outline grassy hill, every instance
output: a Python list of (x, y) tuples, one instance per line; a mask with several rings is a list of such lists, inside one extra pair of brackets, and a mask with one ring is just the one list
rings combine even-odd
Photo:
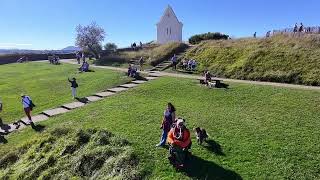
[[(15, 179), (19, 177), (34, 179), (38, 177), (45, 179), (52, 177), (52, 173), (57, 173), (56, 179), (73, 177), (76, 179), (85, 172), (83, 178), (88, 179), (105, 175), (102, 179), (112, 177), (119, 179), (242, 179), (319, 179), (320, 141), (319, 121), (320, 111), (319, 92), (264, 86), (230, 83), (230, 89), (209, 89), (203, 86), (199, 86), (197, 81), (187, 79), (163, 77), (127, 91), (62, 115), (51, 118), (40, 123), (45, 127), (44, 132), (36, 132), (30, 128), (5, 136), (9, 143), (0, 145), (0, 178), (8, 178)], [(198, 126), (205, 128), (210, 136), (209, 141), (201, 146), (197, 144), (195, 134), (191, 133), (193, 143), (190, 164), (185, 172), (177, 172), (167, 161), (168, 150), (164, 148), (156, 148), (161, 132), (159, 128), (162, 116), (167, 102), (171, 102), (177, 107), (177, 116), (185, 118), (187, 126), (190, 130)], [(72, 155), (64, 153), (76, 149)], [(114, 135), (109, 140), (107, 131)], [(110, 144), (100, 144), (101, 140)], [(122, 142), (128, 142), (122, 147)], [(120, 152), (114, 152), (118, 147)], [(73, 130), (66, 132), (69, 127)], [(88, 142), (88, 136), (92, 137)]]
[(278, 35), (270, 38), (252, 39), (223, 40), (217, 41), (206, 41), (188, 50), (184, 57), (189, 58), (193, 58), (200, 62), (200, 66), (199, 71), (203, 71), (207, 68), (215, 74), (219, 76), (230, 78), (277, 82), (303, 84), (308, 85), (320, 85), (320, 35), (305, 35), (301, 37), (295, 37), (283, 35)]
[(186, 49), (188, 45), (181, 43), (167, 43), (169, 44), (159, 45), (154, 44), (144, 47), (143, 49), (139, 49), (135, 51), (131, 50), (125, 51), (120, 51), (113, 53), (107, 55), (103, 57), (98, 61), (97, 60), (97, 64), (102, 65), (107, 65), (120, 66), (123, 64), (127, 65), (131, 60), (137, 60), (141, 58), (139, 57), (143, 57), (147, 65), (148, 64), (154, 66), (162, 62), (163, 61), (168, 60), (174, 53), (178, 53)]

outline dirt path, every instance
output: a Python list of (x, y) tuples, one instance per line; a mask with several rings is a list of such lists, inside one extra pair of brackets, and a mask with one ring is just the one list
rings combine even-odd
[[(281, 83), (267, 82), (254, 81), (244, 80), (229, 79), (223, 78), (217, 78), (227, 82), (243, 83), (248, 84), (261, 85), (277, 87), (281, 87), (297, 89), (314, 90), (320, 91), (320, 87), (318, 86), (308, 86), (292, 84)], [(159, 72), (155, 72), (158, 74), (165, 76), (176, 77), (181, 78), (198, 79), (202, 77), (197, 75), (192, 75), (177, 73)], [(103, 66), (91, 65), (91, 67), (107, 69), (125, 72), (127, 72), (127, 69), (108, 66)], [(61, 62), (73, 64), (78, 64), (74, 61), (70, 60), (61, 60)], [(150, 72), (141, 72), (147, 74)]]

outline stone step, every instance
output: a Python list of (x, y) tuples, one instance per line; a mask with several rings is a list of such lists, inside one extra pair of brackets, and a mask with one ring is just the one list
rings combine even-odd
[(42, 112), (43, 114), (50, 117), (53, 116), (65, 113), (69, 111), (71, 111), (65, 108), (59, 107), (61, 108), (57, 108), (48, 110)]
[(107, 92), (103, 92), (97, 93), (94, 95), (101, 97), (106, 97), (114, 95), (116, 93), (105, 91)]
[(74, 109), (81, 107), (85, 105), (85, 103), (79, 102), (71, 102), (73, 103), (69, 103), (61, 106), (64, 108), (69, 109), (69, 110)]
[(89, 100), (87, 101), (94, 102), (104, 99), (103, 98), (96, 96), (87, 96), (89, 97), (85, 97)]
[(138, 86), (138, 84), (132, 83), (128, 84), (124, 84), (119, 86), (121, 87), (128, 88), (132, 88)]
[(131, 83), (142, 84), (146, 82), (148, 81), (138, 80), (134, 80), (136, 81), (131, 81), (133, 82)]
[(152, 77), (150, 76), (145, 78), (148, 80), (153, 80), (159, 78), (157, 77)]
[(149, 76), (154, 77), (161, 77), (162, 75), (156, 72), (151, 72), (153, 73), (149, 73)]
[[(38, 114), (40, 115), (36, 115), (31, 117), (33, 122), (38, 122), (43, 121), (49, 119), (49, 117), (43, 114)], [(27, 117), (25, 117), (20, 120), (23, 121), (27, 123), (29, 121)]]
[(124, 91), (128, 90), (128, 88), (120, 87), (116, 87), (114, 88), (108, 89), (108, 91), (113, 92), (115, 93)]

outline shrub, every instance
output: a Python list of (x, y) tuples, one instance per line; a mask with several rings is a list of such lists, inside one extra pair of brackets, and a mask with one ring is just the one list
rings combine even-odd
[(229, 36), (228, 35), (217, 32), (213, 33), (209, 32), (207, 33), (194, 35), (189, 38), (189, 43), (192, 44), (197, 44), (201, 42), (201, 41), (208, 40), (221, 40), (221, 39), (225, 40), (229, 38)]

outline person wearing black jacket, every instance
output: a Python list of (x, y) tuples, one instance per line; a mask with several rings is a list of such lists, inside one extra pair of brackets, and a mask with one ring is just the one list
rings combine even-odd
[(76, 97), (76, 89), (78, 86), (77, 81), (76, 83), (76, 78), (72, 78), (72, 79), (71, 81), (68, 77), (68, 81), (71, 83), (71, 87), (73, 99), (77, 98)]

